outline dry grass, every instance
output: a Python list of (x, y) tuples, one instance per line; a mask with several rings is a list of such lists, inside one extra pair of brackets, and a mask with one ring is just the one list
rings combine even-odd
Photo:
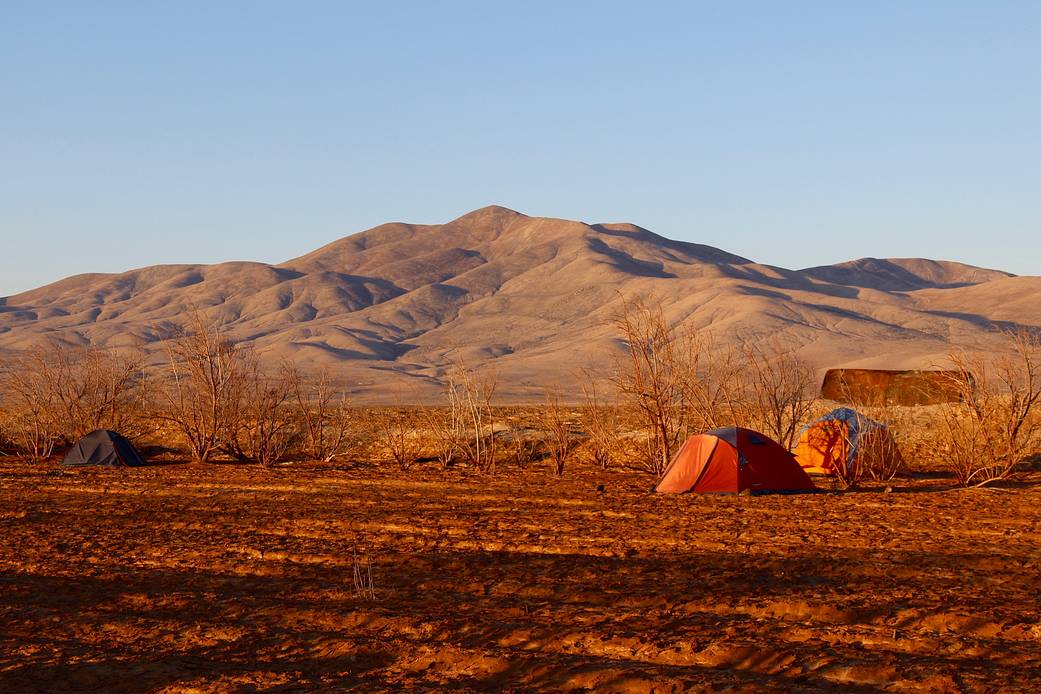
[(352, 552), (352, 576), (355, 594), (359, 598), (370, 601), (375, 601), (376, 597), (372, 561), (368, 555), (359, 556), (356, 547)]

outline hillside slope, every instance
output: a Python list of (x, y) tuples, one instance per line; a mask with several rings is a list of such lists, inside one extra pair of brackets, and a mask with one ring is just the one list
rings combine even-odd
[(0, 301), (0, 351), (21, 350), (43, 339), (122, 347), (137, 345), (153, 352), (193, 307), (225, 328), (232, 339), (253, 343), (267, 360), (292, 359), (304, 365), (328, 366), (366, 398), (388, 400), (432, 393), (453, 362), (496, 367), (505, 397), (535, 397), (545, 385), (571, 383), (577, 370), (588, 367), (607, 371), (621, 350), (610, 323), (622, 296), (660, 296), (669, 320), (709, 328), (722, 338), (738, 342), (772, 335), (789, 342), (817, 367), (846, 366), (920, 367), (938, 363), (952, 346), (988, 350), (999, 344), (993, 327), (1041, 326), (1041, 309), (1035, 300), (1041, 280), (949, 262), (914, 259), (867, 259), (798, 271), (760, 264), (712, 247), (670, 240), (632, 224), (594, 224), (528, 216), (492, 205), (442, 225), (386, 224), (339, 240), (280, 265), (243, 262), (149, 267), (118, 274), (82, 274)]

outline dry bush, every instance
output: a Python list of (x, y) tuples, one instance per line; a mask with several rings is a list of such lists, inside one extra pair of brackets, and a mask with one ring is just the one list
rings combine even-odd
[(854, 489), (860, 486), (866, 477), (866, 469), (858, 457), (853, 457), (852, 459), (844, 458), (833, 460), (834, 467), (833, 468), (834, 477), (842, 489)]
[(908, 470), (947, 468), (944, 452), (947, 442), (944, 432), (946, 427), (943, 414), (944, 407), (937, 405), (928, 406), (895, 407), (895, 419), (891, 421), (891, 433), (904, 458)]
[(640, 411), (647, 434), (647, 450), (642, 462), (646, 470), (657, 475), (664, 471), (674, 451), (687, 434), (684, 383), (688, 370), (683, 362), (675, 329), (666, 321), (660, 305), (652, 305), (641, 299), (623, 300), (621, 310), (613, 321), (627, 347), (627, 354), (614, 375), (614, 383), (621, 397)]
[(862, 408), (863, 416), (885, 426), (888, 437), (868, 432), (868, 436), (861, 436), (860, 444), (864, 459), (865, 475), (875, 481), (890, 481), (903, 472), (907, 472), (907, 463), (903, 455), (904, 449), (903, 443), (909, 442), (915, 436), (915, 426), (911, 420), (909, 408), (895, 405), (881, 397), (876, 404), (867, 405)]
[[(910, 453), (919, 449), (924, 437), (936, 436), (934, 432), (927, 431), (936, 427), (927, 425), (923, 427), (915, 420), (926, 408), (895, 405), (882, 389), (869, 399), (867, 392), (858, 392), (855, 399), (849, 384), (843, 383), (839, 389), (839, 395), (843, 402), (861, 402), (855, 409), (861, 434), (858, 441), (860, 454), (856, 462), (860, 469), (849, 471), (850, 481), (844, 480), (842, 472), (837, 470), (837, 476), (844, 487), (854, 486), (864, 479), (876, 481), (889, 481), (908, 469), (904, 452)], [(814, 411), (822, 403), (814, 402), (808, 415), (808, 419), (815, 419), (827, 413)], [(874, 422), (885, 427), (886, 437), (869, 427), (868, 422)], [(847, 447), (853, 443), (847, 439)], [(929, 448), (934, 447), (930, 439)]]
[(711, 332), (691, 330), (684, 333), (682, 338), (684, 367), (684, 405), (693, 433), (738, 424), (746, 407), (744, 402), (746, 387), (745, 376), (740, 356), (731, 346), (718, 344)]
[(450, 385), (446, 392), (448, 403), (448, 408), (424, 407), (419, 410), (425, 426), (433, 438), (435, 446), (435, 456), (443, 469), (447, 469), (460, 460), (463, 441), (467, 435), (467, 424), (463, 416), (462, 404), (456, 399), (456, 393)]
[(586, 428), (589, 439), (589, 448), (594, 462), (603, 469), (608, 469), (618, 456), (619, 446), (619, 407), (617, 402), (605, 400), (597, 391), (594, 380), (587, 375), (580, 381), (585, 400)]
[(242, 403), (251, 374), (255, 372), (255, 356), (252, 351), (238, 346), (225, 339), (218, 326), (206, 324), (196, 311), (190, 318), (188, 328), (166, 342), (168, 359), (165, 382), (160, 389), (161, 401), (156, 411), (156, 417), (173, 428), (183, 439), (194, 461), (205, 462), (234, 439), (242, 412)]
[(571, 412), (562, 404), (559, 390), (551, 390), (546, 393), (545, 405), (538, 411), (538, 419), (540, 424), (547, 436), (546, 442), (549, 454), (552, 461), (554, 474), (559, 477), (563, 475), (567, 463), (579, 443), (576, 437), (577, 428)]
[[(892, 440), (879, 435), (878, 431), (861, 431), (858, 442), (858, 454), (850, 458), (844, 458), (834, 461), (834, 476), (843, 489), (857, 488), (864, 480), (889, 481), (895, 478), (902, 468), (899, 462), (900, 458), (892, 455), (895, 444)], [(852, 442), (847, 438), (846, 443), (847, 447), (852, 446)]]
[(59, 442), (71, 442), (96, 429), (113, 429), (133, 439), (146, 431), (148, 422), (146, 415), (148, 389), (141, 370), (143, 358), (139, 353), (128, 354), (92, 347), (71, 347), (57, 341), (49, 341), (23, 354), (6, 360), (0, 368), (0, 385), (5, 395), (9, 431), (20, 448), (32, 459), (39, 460), (48, 457)]
[(400, 407), (384, 413), (380, 417), (377, 435), (380, 446), (396, 465), (402, 470), (407, 470), (413, 466), (419, 458), (422, 450), (422, 441), (418, 432), (419, 419), (416, 412), (404, 407)]
[(239, 460), (255, 462), (267, 466), (275, 464), (282, 460), (299, 437), (298, 418), (292, 405), (293, 389), (293, 373), (284, 367), (277, 376), (269, 376), (262, 371), (254, 359), (244, 377), (237, 406), (231, 418), (231, 430), (229, 439), (223, 447), (226, 452)]
[(346, 392), (333, 386), (327, 370), (305, 375), (290, 364), (285, 366), (294, 402), (301, 432), (302, 451), (308, 458), (323, 462), (329, 462), (360, 446), (357, 411), (350, 405)]
[(881, 435), (876, 431), (870, 431), (861, 436), (859, 444), (867, 476), (874, 481), (879, 482), (891, 481), (906, 469), (905, 463), (895, 439), (889, 426), (887, 426), (888, 437)]
[[(847, 455), (833, 460), (833, 471), (835, 479), (843, 489), (853, 489), (859, 486), (868, 476), (868, 466), (864, 464), (865, 458), (860, 455), (851, 457)], [(854, 439), (850, 436), (850, 431), (847, 427), (842, 435), (847, 453), (854, 444)], [(858, 422), (862, 434), (863, 432), (863, 422)], [(858, 412), (858, 420), (862, 418)], [(836, 427), (839, 423), (833, 423)]]
[(10, 434), (8, 416), (5, 411), (0, 410), (0, 455), (8, 455), (16, 452), (16, 445)]
[(5, 427), (18, 449), (31, 460), (40, 461), (49, 457), (62, 437), (60, 424), (57, 415), (58, 409), (53, 391), (44, 375), (37, 369), (33, 368), (33, 361), (25, 356), (6, 360), (0, 368), (0, 385), (4, 398)]
[(540, 459), (543, 445), (541, 441), (536, 438), (523, 436), (515, 436), (511, 445), (507, 449), (506, 459), (511, 462), (517, 467), (523, 469), (528, 467), (533, 463)]
[(640, 299), (622, 302), (622, 308), (614, 323), (627, 347), (627, 353), (613, 379), (622, 402), (640, 413), (646, 448), (642, 467), (656, 474), (662, 473), (680, 443), (693, 433), (724, 426), (737, 425), (749, 420), (752, 425), (790, 445), (812, 402), (808, 397), (813, 372), (789, 350), (773, 343), (736, 352), (727, 345), (718, 344), (711, 332), (694, 329), (679, 330), (667, 323), (660, 305)]
[(35, 395), (38, 391), (28, 389), (24, 392), (20, 392), (8, 383), (3, 383), (6, 390), (5, 407), (0, 424), (5, 430), (4, 437), (10, 441), (10, 447), (34, 462), (40, 462), (51, 456), (55, 447), (62, 439), (57, 425), (50, 416), (51, 411), (44, 399)]
[(718, 344), (710, 332), (693, 329), (679, 330), (669, 325), (659, 305), (638, 299), (624, 302), (615, 323), (628, 348), (626, 358), (616, 374), (614, 382), (623, 400), (641, 411), (648, 449), (644, 459), (644, 468), (657, 474), (662, 472), (679, 444), (690, 434), (723, 426), (744, 425), (758, 430), (790, 449), (799, 430), (812, 408), (813, 370), (795, 352), (772, 339), (758, 345), (747, 345), (738, 352), (725, 345)]
[(812, 368), (792, 351), (773, 338), (762, 343), (745, 345), (742, 351), (742, 362), (745, 384), (744, 393), (746, 425), (773, 438), (788, 450), (792, 450), (799, 429), (806, 420), (812, 408), (815, 377)]
[(139, 353), (127, 354), (90, 347), (80, 349), (67, 347), (52, 341), (43, 351), (31, 355), (53, 390), (56, 404), (68, 438), (73, 441), (97, 429), (112, 429), (132, 438), (143, 433), (146, 428), (143, 415), (147, 408), (147, 389), (142, 372), (143, 356)]
[(1014, 477), (1020, 462), (1041, 447), (1041, 409), (1037, 406), (1041, 397), (1041, 339), (1036, 334), (1020, 331), (1009, 334), (1009, 351), (995, 359), (955, 352), (949, 358), (955, 373), (951, 375), (952, 386), (959, 389), (961, 402), (941, 405), (942, 432), (948, 443), (942, 451), (943, 461), (963, 486), (981, 486)]
[(495, 415), (493, 400), (497, 384), (497, 376), (493, 371), (477, 372), (461, 364), (455, 367), (449, 375), (446, 389), (447, 409), (443, 412), (437, 412), (430, 408), (424, 408), (423, 413), (428, 427), (436, 442), (438, 459), (445, 468), (458, 461), (465, 462), (481, 472), (490, 472), (494, 470), (496, 458)]

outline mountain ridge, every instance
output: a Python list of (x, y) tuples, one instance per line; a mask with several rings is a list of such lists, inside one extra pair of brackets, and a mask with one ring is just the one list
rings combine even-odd
[(236, 261), (214, 264), (153, 265), (120, 273), (83, 273), (0, 300), (0, 350), (17, 351), (43, 339), (156, 351), (163, 335), (182, 323), (186, 311), (196, 307), (206, 320), (221, 324), (232, 339), (253, 344), (267, 360), (290, 359), (335, 369), (364, 396), (385, 396), (388, 389), (433, 389), (455, 361), (496, 367), (510, 397), (529, 397), (543, 385), (572, 383), (577, 368), (610, 365), (620, 350), (609, 323), (622, 296), (655, 295), (670, 321), (706, 328), (734, 342), (774, 335), (782, 337), (818, 368), (859, 365), (929, 366), (952, 348), (996, 349), (995, 326), (1041, 325), (1041, 312), (1027, 298), (1041, 280), (954, 262), (912, 258), (866, 258), (797, 270), (759, 263), (714, 247), (669, 239), (632, 223), (590, 223), (525, 215), (501, 206), (487, 206), (438, 226), (391, 222), (332, 241), (308, 253), (277, 264)]

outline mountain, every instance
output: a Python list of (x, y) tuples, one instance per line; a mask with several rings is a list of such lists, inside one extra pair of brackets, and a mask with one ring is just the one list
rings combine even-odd
[(162, 339), (195, 307), (207, 320), (219, 322), (233, 340), (252, 343), (266, 359), (329, 367), (366, 399), (390, 401), (431, 394), (453, 363), (495, 366), (505, 398), (540, 397), (545, 385), (570, 385), (579, 369), (608, 370), (622, 348), (610, 322), (623, 296), (657, 296), (671, 321), (712, 329), (717, 336), (737, 342), (778, 335), (817, 366), (925, 367), (939, 363), (952, 347), (992, 350), (1001, 342), (994, 327), (1041, 326), (1040, 280), (956, 263), (918, 259), (864, 259), (795, 271), (762, 264), (708, 246), (671, 240), (633, 224), (594, 224), (530, 216), (492, 205), (442, 225), (386, 224), (346, 237), (280, 265), (240, 262), (205, 265), (159, 265), (117, 274), (80, 274), (0, 301), (0, 351), (18, 351), (51, 336), (73, 343), (120, 347), (139, 346), (158, 354)]
[(978, 284), (1014, 276), (1009, 273), (981, 268), (956, 262), (931, 260), (916, 258), (898, 258), (888, 259), (864, 258), (834, 265), (809, 268), (803, 272), (815, 278), (831, 283), (878, 289), (885, 291), (909, 291), (926, 288), (951, 288)]

